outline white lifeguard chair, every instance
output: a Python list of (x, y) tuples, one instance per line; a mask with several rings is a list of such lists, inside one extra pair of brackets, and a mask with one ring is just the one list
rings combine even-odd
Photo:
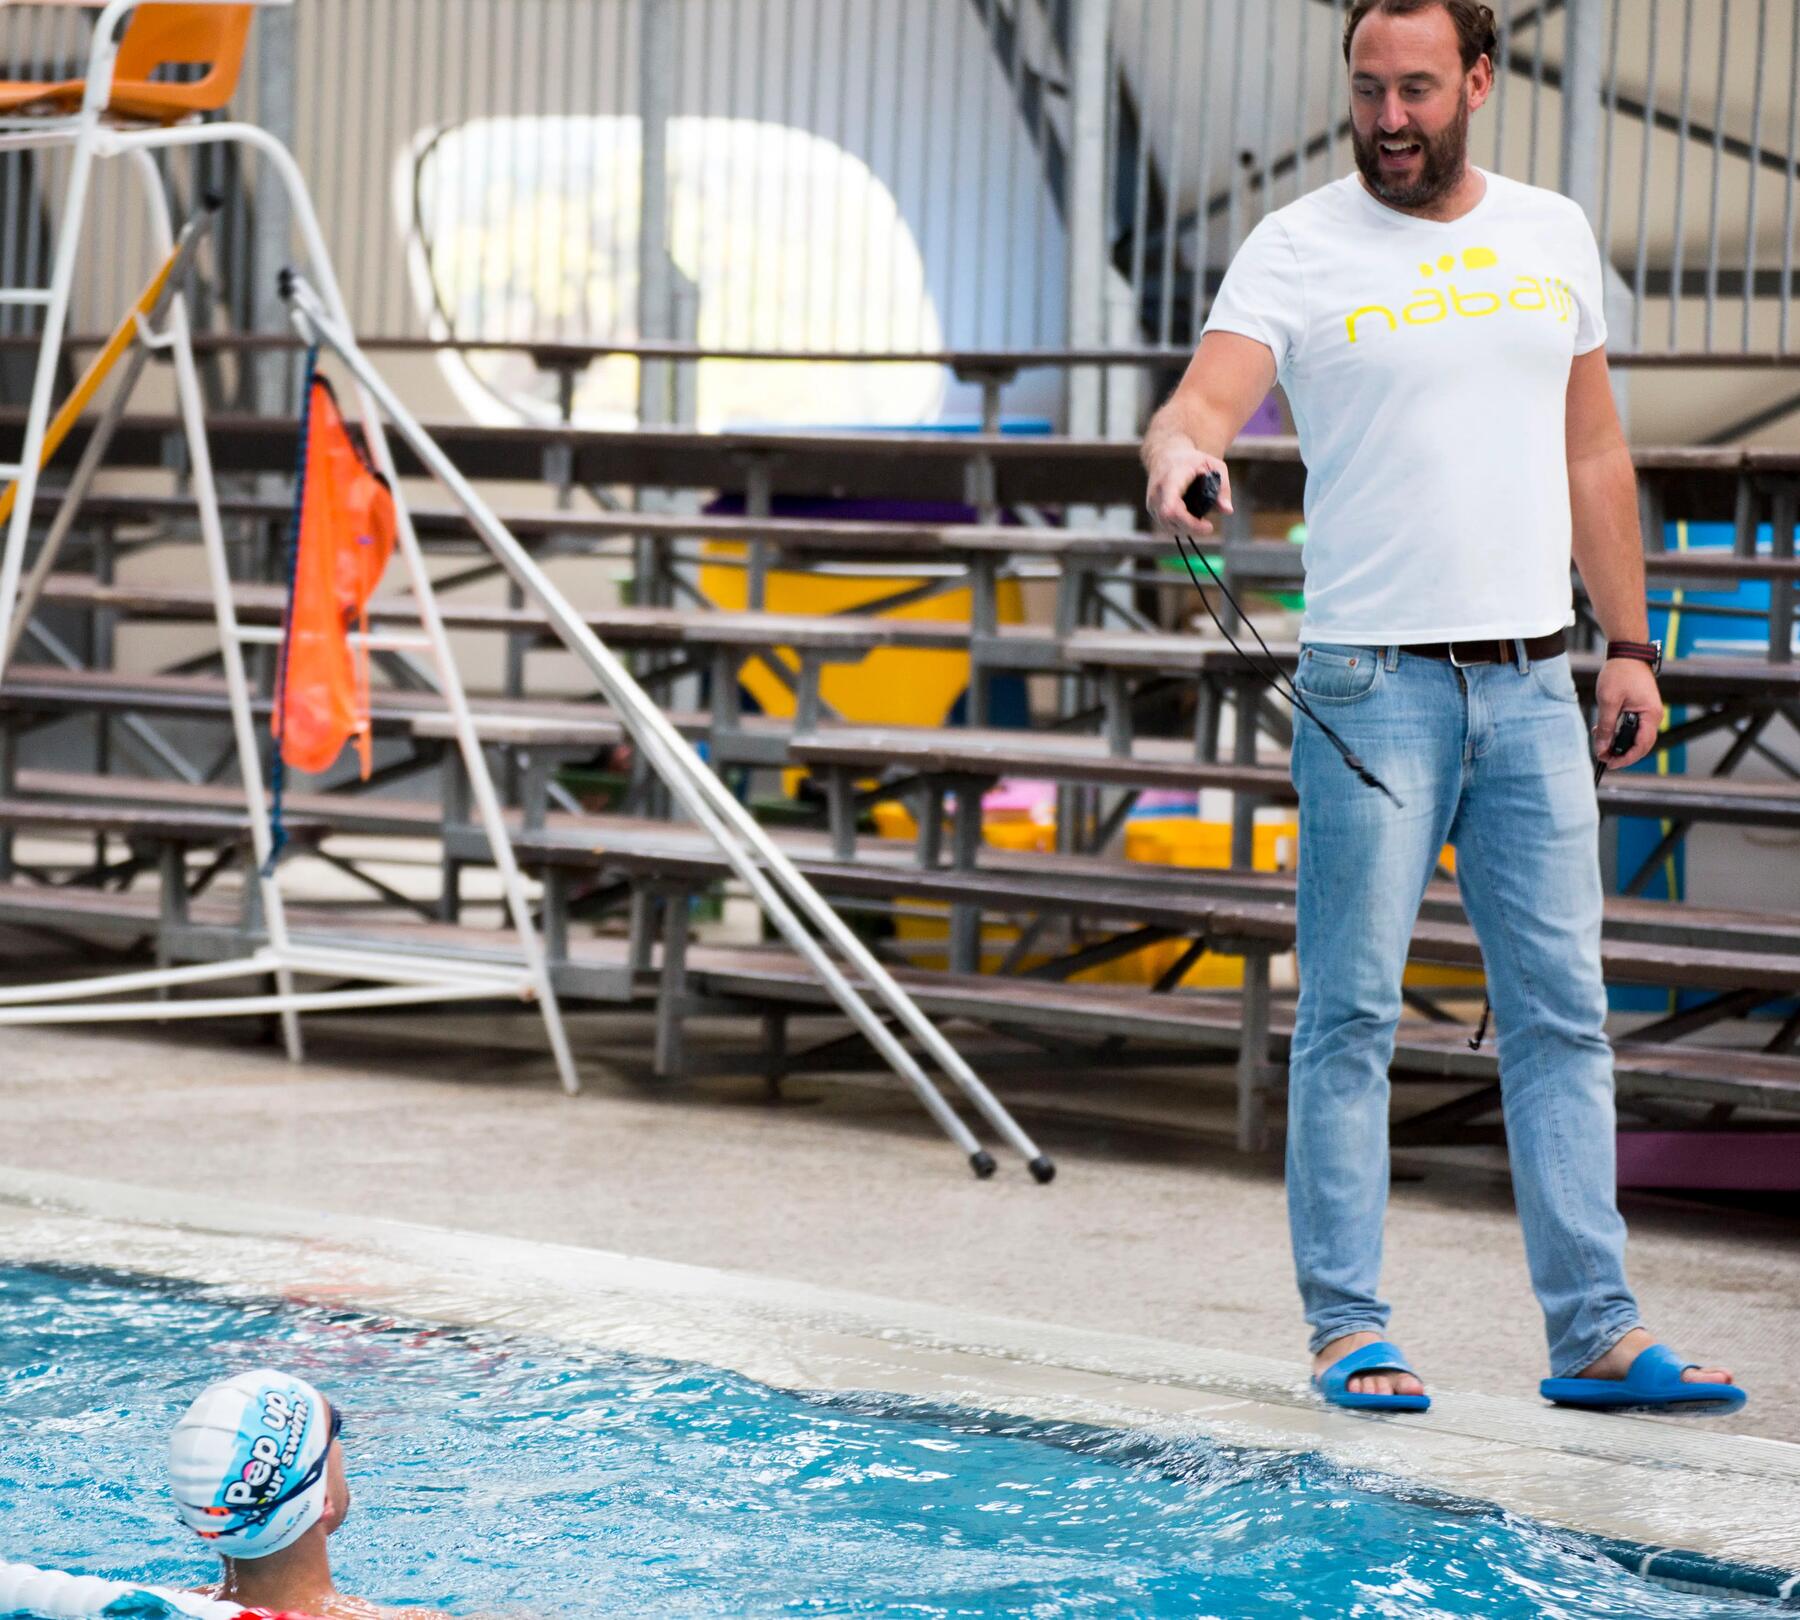
[[(243, 123), (199, 121), (227, 105), (237, 85), (255, 12), (293, 0), (190, 0), (182, 4), (108, 0), (94, 23), (85, 78), (64, 82), (0, 83), (0, 151), (68, 149), (69, 167), (47, 288), (0, 288), (0, 302), (42, 307), (43, 325), (19, 462), (0, 468), (0, 483), (13, 483), (0, 577), (0, 674), (10, 662), (43, 581), (103, 458), (104, 447), (148, 352), (162, 349), (170, 359), (209, 578), (249, 823), (263, 942), (243, 957), (0, 991), (0, 1025), (238, 1016), (265, 1011), (279, 1016), (289, 1057), (303, 1056), (299, 1016), (306, 1012), (517, 998), (537, 1003), (564, 1089), (578, 1090), (578, 1075), (527, 896), (414, 532), (401, 509), (397, 550), (420, 614), (419, 634), (369, 634), (370, 650), (402, 650), (428, 658), (447, 707), (520, 947), (522, 966), (383, 945), (312, 944), (293, 938), (285, 913), (243, 648), (272, 634), (237, 622), (184, 289), (196, 238), (187, 231), (179, 243), (151, 154), (174, 148), (232, 141), (260, 152), (285, 191), (324, 297), (341, 310), (330, 262), (301, 176), (287, 149), (266, 132)], [(39, 479), (54, 442), (100, 385), (93, 371), (52, 423), (57, 367), (78, 272), (95, 165), (120, 157), (138, 171), (164, 270), (129, 318), (140, 346), (89, 444), (27, 581), (23, 574)], [(248, 976), (273, 978), (273, 994), (139, 1001), (118, 999)], [(365, 397), (361, 421), (378, 468), (398, 484), (379, 421)], [(164, 82), (156, 73), (172, 65), (202, 70), (186, 82)], [(333, 988), (302, 989), (299, 978), (330, 980)]]
[[(301, 1058), (300, 1013), (514, 996), (537, 1002), (565, 1090), (579, 1082), (541, 942), (383, 428), (383, 412), (463, 508), (497, 562), (544, 609), (551, 631), (581, 660), (682, 809), (707, 832), (787, 942), (983, 1178), (996, 1164), (893, 1028), (908, 1034), (1044, 1184), (1055, 1168), (945, 1037), (694, 751), (457, 470), (358, 348), (309, 194), (293, 155), (270, 133), (245, 122), (198, 122), (227, 103), (237, 82), (255, 12), (295, 1), (107, 0), (95, 22), (85, 79), (53, 84), (0, 83), (0, 152), (68, 147), (73, 152), (48, 289), (0, 289), (0, 301), (42, 306), (44, 322), (20, 462), (0, 471), (15, 487), (0, 566), (0, 676), (102, 456), (134, 375), (111, 396), (27, 579), (28, 537), (42, 464), (86, 386), (51, 420), (57, 362), (69, 314), (93, 169), (99, 160), (125, 157), (141, 176), (165, 272), (129, 319), (142, 344), (170, 354), (216, 614), (255, 860), (265, 941), (242, 958), (0, 991), (0, 1025), (278, 1014), (290, 1058)], [(236, 143), (264, 157), (267, 179), (283, 187), (306, 259), (306, 276), (283, 271), (282, 292), (308, 344), (331, 349), (353, 374), (366, 447), (395, 494), (399, 554), (422, 625), (419, 636), (369, 635), (367, 646), (430, 654), (522, 954), (522, 967), (439, 952), (294, 939), (283, 906), (243, 648), (270, 633), (238, 625), (183, 288), (195, 241), (191, 229), (178, 240), (151, 154), (210, 143)], [(273, 976), (272, 995), (138, 1002), (102, 999), (247, 976)], [(205, 68), (191, 83), (163, 83), (153, 75), (170, 62)], [(358, 981), (351, 988), (297, 989), (296, 976)], [(73, 0), (13, 0), (18, 4), (69, 5)]]

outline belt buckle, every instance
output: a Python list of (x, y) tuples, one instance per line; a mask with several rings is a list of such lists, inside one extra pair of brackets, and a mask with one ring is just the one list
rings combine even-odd
[(1457, 643), (1451, 640), (1445, 644), (1448, 651), (1449, 660), (1454, 667), (1461, 668), (1474, 667), (1488, 663), (1497, 663), (1504, 664), (1510, 661), (1510, 655), (1506, 650), (1511, 644), (1496, 639), (1491, 643), (1473, 643), (1477, 645), (1492, 645), (1500, 656), (1487, 659), (1472, 659), (1466, 662), (1457, 658), (1456, 651)]

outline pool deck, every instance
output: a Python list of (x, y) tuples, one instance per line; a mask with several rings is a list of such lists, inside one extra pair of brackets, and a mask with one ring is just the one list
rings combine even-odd
[(1633, 1274), (1653, 1327), (1691, 1350), (1728, 1360), (1754, 1392), (1748, 1409), (1729, 1420), (1613, 1418), (1551, 1410), (1534, 1397), (1543, 1354), (1514, 1221), (1502, 1189), (1460, 1167), (1397, 1185), (1387, 1236), (1394, 1330), (1433, 1381), (1431, 1414), (1374, 1419), (1325, 1410), (1306, 1391), (1276, 1166), (1239, 1161), (1207, 1145), (1203, 1116), (1219, 1100), (1190, 1077), (1120, 1077), (1106, 1112), (1083, 1111), (1045, 1075), (998, 1082), (1061, 1161), (1057, 1183), (1036, 1188), (1014, 1162), (977, 1184), (902, 1094), (872, 1077), (794, 1084), (795, 1102), (770, 1106), (737, 1076), (659, 1092), (634, 1067), (641, 1020), (581, 1021), (584, 1048), (614, 1039), (622, 1063), (574, 1101), (554, 1092), (528, 1024), (477, 1050), (439, 1021), (318, 1029), (304, 1069), (227, 1036), (10, 1029), (0, 1070), (0, 1255), (189, 1276), (238, 1289), (705, 1360), (787, 1388), (874, 1388), (1037, 1416), (1203, 1432), (1234, 1443), (1310, 1448), (1607, 1537), (1800, 1572), (1800, 1242), (1791, 1223), (1760, 1215), (1633, 1204)]

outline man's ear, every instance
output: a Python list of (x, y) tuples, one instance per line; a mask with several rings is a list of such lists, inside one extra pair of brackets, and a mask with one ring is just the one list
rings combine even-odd
[(1493, 91), (1497, 69), (1492, 59), (1484, 55), (1470, 71), (1469, 97), (1471, 111), (1479, 110), (1485, 103)]

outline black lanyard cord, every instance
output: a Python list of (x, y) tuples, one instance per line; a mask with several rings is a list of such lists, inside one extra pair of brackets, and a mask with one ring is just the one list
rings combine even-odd
[[(1173, 538), (1206, 612), (1237, 655), (1278, 694), (1286, 696), (1296, 709), (1312, 720), (1358, 779), (1387, 797), (1399, 809), (1404, 803), (1370, 770), (1334, 730), (1317, 716), (1293, 681), (1280, 668), (1271, 649), (1206, 556), (1195, 543), (1177, 531)], [(1262, 665), (1240, 645), (1214, 609), (1195, 568), (1196, 557), (1255, 638), (1267, 661)], [(1205, 516), (1215, 505), (1219, 486), (1218, 474), (1212, 473), (1190, 485), (1187, 497), (1189, 508), (1197, 517)]]
[[(1297, 710), (1312, 720), (1360, 781), (1384, 794), (1399, 809), (1404, 803), (1361, 761), (1341, 738), (1311, 708), (1292, 679), (1282, 672), (1271, 649), (1198, 545), (1178, 531), (1173, 539), (1208, 615), (1240, 658), (1277, 693), (1287, 696)], [(1234, 638), (1210, 603), (1193, 562), (1196, 557), (1254, 637), (1266, 658), (1266, 666), (1260, 665)], [(1212, 471), (1190, 483), (1183, 499), (1192, 515), (1197, 519), (1206, 517), (1216, 506), (1221, 486), (1220, 474)], [(1608, 754), (1616, 758), (1630, 751), (1639, 724), (1635, 712), (1622, 714)], [(1467, 1042), (1472, 1051), (1482, 1046), (1491, 1015), (1491, 999), (1486, 997), (1477, 1033)], [(1605, 757), (1596, 762), (1595, 787), (1599, 786), (1608, 768)]]

